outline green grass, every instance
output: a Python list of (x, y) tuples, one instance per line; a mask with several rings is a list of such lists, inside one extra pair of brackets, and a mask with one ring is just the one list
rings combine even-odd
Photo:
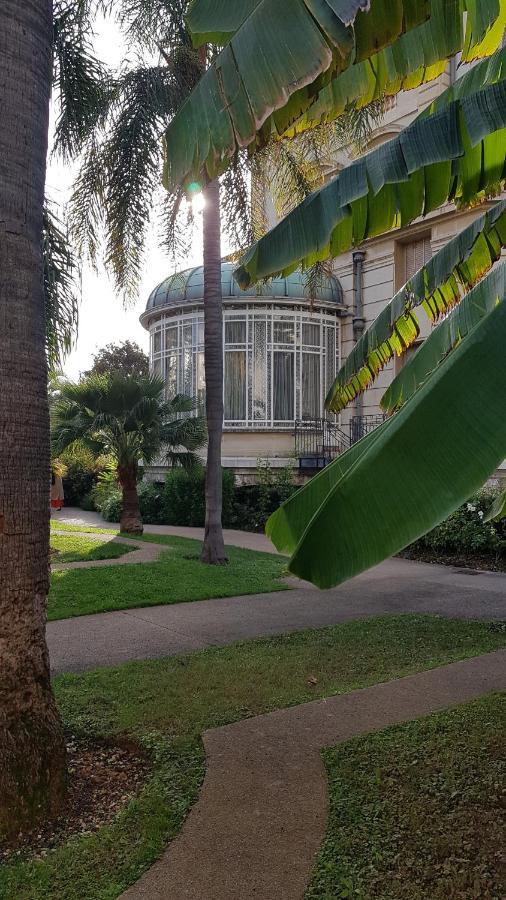
[(130, 663), (125, 666), (77, 675), (60, 676), (54, 681), (57, 697), (67, 728), (80, 735), (114, 736), (127, 734), (137, 739), (153, 753), (154, 773), (146, 787), (110, 825), (94, 835), (74, 839), (39, 862), (16, 862), (0, 871), (0, 900), (113, 900), (151, 864), (177, 832), (197, 795), (204, 771), (204, 760), (200, 736), (203, 730), (278, 708), (351, 690), (505, 646), (506, 634), (479, 623), (407, 615), (352, 622), (333, 627), (217, 648), (170, 659)]
[(286, 560), (277, 555), (233, 547), (227, 548), (230, 563), (225, 567), (203, 565), (198, 558), (200, 541), (170, 536), (147, 535), (144, 540), (165, 544), (168, 549), (157, 562), (76, 570), (55, 571), (52, 575), (48, 606), (48, 619), (52, 620), (93, 613), (138, 607), (267, 592), (286, 589), (286, 585), (280, 580), (285, 572)]
[(76, 535), (60, 535), (52, 532), (50, 538), (50, 548), (59, 552), (52, 557), (53, 564), (57, 565), (77, 561), (91, 561), (118, 558), (132, 551), (135, 547), (113, 540), (106, 542), (99, 542), (91, 538), (87, 539)]
[(64, 522), (60, 522), (56, 519), (50, 519), (50, 527), (51, 531), (62, 531), (86, 533), (111, 534), (118, 535), (119, 533), (117, 529), (109, 528), (99, 528), (89, 525), (75, 525)]
[(340, 898), (381, 898), (385, 900), (446, 900), (450, 898), (498, 900), (506, 896), (506, 871), (501, 867), (506, 831), (504, 807), (506, 724), (505, 696), (493, 695), (440, 714), (350, 741), (323, 754), (329, 778), (330, 809), (327, 831), (305, 900), (336, 900)]

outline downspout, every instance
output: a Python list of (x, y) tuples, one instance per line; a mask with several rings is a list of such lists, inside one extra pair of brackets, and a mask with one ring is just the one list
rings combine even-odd
[[(365, 251), (358, 250), (353, 252), (353, 282), (354, 304), (353, 331), (354, 342), (357, 343), (364, 331), (365, 325), (365, 319), (363, 315), (363, 265), (365, 257)], [(362, 395), (360, 394), (356, 396), (355, 405), (355, 416), (361, 417), (363, 408)], [(353, 439), (358, 439), (361, 435), (360, 423), (357, 422), (358, 429), (356, 429)]]

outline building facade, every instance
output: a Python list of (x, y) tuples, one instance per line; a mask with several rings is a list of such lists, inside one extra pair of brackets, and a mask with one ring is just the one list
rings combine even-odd
[[(300, 272), (242, 292), (232, 278), (233, 265), (224, 263), (222, 281), (224, 301), (225, 413), (222, 465), (233, 468), (242, 480), (254, 480), (258, 458), (268, 459), (272, 467), (293, 464), (302, 478), (382, 421), (380, 398), (396, 373), (415, 349), (386, 366), (372, 387), (338, 418), (325, 416), (323, 402), (334, 376), (364, 329), (369, 327), (385, 305), (417, 269), (484, 210), (458, 210), (451, 203), (407, 227), (365, 242), (354, 252), (345, 253), (333, 260), (334, 278), (328, 280), (316, 298), (307, 296)], [(150, 360), (153, 370), (166, 378), (169, 389), (203, 397), (203, 274), (201, 267), (169, 277), (151, 293), (141, 321), (151, 334)], [(457, 77), (454, 61), (443, 76), (425, 86), (393, 97), (380, 124), (371, 137), (370, 150), (396, 135)], [(325, 175), (330, 178), (348, 164), (350, 158), (343, 152), (338, 159), (329, 160)], [(276, 222), (272, 202), (266, 197), (266, 211), (270, 226)], [(419, 342), (429, 333), (431, 325), (423, 320)]]

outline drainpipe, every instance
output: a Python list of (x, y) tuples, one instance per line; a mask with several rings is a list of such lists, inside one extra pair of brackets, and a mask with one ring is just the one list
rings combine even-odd
[[(354, 304), (353, 331), (354, 342), (357, 343), (364, 331), (365, 325), (365, 319), (363, 315), (363, 265), (365, 257), (365, 251), (358, 250), (353, 252), (353, 282)], [(355, 415), (361, 417), (363, 408), (362, 395), (358, 395), (355, 401)]]

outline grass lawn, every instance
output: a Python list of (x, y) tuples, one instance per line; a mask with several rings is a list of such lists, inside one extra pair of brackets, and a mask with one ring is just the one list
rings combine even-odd
[(504, 786), (506, 782), (506, 703), (504, 695), (493, 695), (446, 712), (351, 741), (323, 753), (329, 777), (330, 807), (328, 829), (305, 900), (334, 900), (338, 898), (385, 898), (396, 900), (445, 900), (449, 898), (498, 900), (506, 896)]
[(60, 676), (54, 681), (57, 697), (67, 728), (77, 735), (113, 736), (126, 734), (139, 740), (154, 756), (154, 773), (140, 795), (107, 827), (92, 835), (74, 839), (42, 860), (5, 865), (0, 872), (0, 900), (113, 900), (145, 870), (177, 833), (198, 792), (205, 768), (200, 736), (203, 730), (274, 709), (347, 691), (505, 646), (506, 634), (481, 623), (448, 620), (430, 616), (405, 615), (352, 622), (329, 628), (211, 649), (172, 659), (130, 663), (121, 667), (77, 675)]
[(87, 539), (76, 535), (62, 535), (51, 532), (50, 539), (50, 546), (52, 550), (58, 551), (52, 558), (53, 565), (77, 561), (88, 561), (118, 558), (132, 551), (135, 547), (120, 542), (112, 541), (106, 543), (98, 542), (92, 538)]
[(52, 620), (92, 613), (138, 607), (267, 592), (286, 589), (281, 579), (285, 571), (287, 560), (277, 555), (228, 546), (229, 564), (223, 567), (202, 565), (199, 558), (200, 541), (170, 536), (146, 535), (145, 540), (167, 545), (167, 549), (156, 563), (142, 563), (125, 566), (55, 571), (52, 575), (48, 606), (48, 619)]

